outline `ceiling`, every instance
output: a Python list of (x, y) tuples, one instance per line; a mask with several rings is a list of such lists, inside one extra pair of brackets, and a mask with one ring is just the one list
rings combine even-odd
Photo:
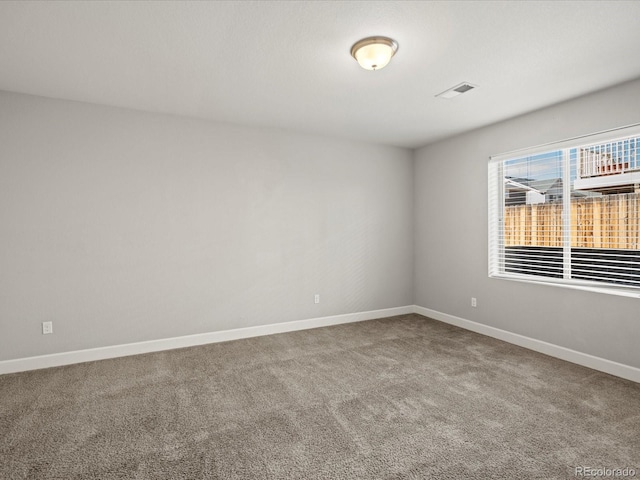
[[(272, 127), (413, 148), (465, 131), (640, 77), (640, 1), (525, 1), (495, 2), (485, 1), (415, 2), (383, 1), (261, 1), (167, 2), (0, 2), (0, 89), (44, 96), (182, 115), (252, 126)], [(400, 49), (387, 68), (374, 72), (361, 69), (350, 55), (350, 46), (364, 36), (383, 35), (397, 39)], [(479, 87), (449, 101), (433, 96), (464, 80)]]

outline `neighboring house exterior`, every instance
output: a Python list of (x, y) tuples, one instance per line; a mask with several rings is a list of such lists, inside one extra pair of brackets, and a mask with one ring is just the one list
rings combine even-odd
[(577, 178), (574, 183), (574, 189), (597, 192), (604, 194), (640, 193), (640, 137), (626, 138), (619, 141), (580, 148), (577, 154)]
[(558, 178), (543, 180), (534, 180), (523, 178), (505, 177), (505, 206), (522, 205), (526, 204), (528, 205), (544, 203), (549, 203), (562, 200), (563, 186), (562, 179)]

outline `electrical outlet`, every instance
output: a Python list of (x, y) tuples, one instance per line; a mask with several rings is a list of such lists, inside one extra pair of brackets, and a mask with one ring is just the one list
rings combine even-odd
[(472, 297), (471, 300), (471, 306), (473, 307), (477, 307), (477, 299), (474, 297)]
[(315, 294), (314, 301), (315, 304), (319, 304), (320, 302), (320, 296), (319, 294)]
[(47, 322), (42, 322), (42, 334), (44, 335), (48, 334), (52, 334), (53, 330), (53, 328), (52, 321), (45, 321)]

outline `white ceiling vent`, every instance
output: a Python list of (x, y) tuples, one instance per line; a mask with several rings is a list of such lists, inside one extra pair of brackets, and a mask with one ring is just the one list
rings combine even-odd
[(464, 82), (451, 88), (435, 96), (441, 98), (450, 99), (455, 97), (463, 93), (465, 93), (477, 87), (469, 82)]

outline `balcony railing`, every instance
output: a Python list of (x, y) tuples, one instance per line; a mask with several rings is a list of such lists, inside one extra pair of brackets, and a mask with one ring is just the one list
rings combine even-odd
[(640, 171), (640, 137), (633, 137), (613, 142), (579, 148), (577, 174), (579, 178), (585, 178), (621, 174), (634, 171)]

